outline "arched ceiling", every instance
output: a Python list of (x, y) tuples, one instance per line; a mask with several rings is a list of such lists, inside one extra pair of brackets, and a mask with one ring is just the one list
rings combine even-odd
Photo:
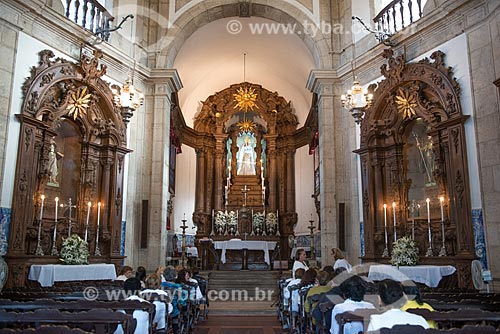
[[(192, 127), (194, 117), (201, 109), (201, 102), (211, 95), (228, 87), (232, 84), (243, 82), (243, 53), (246, 52), (246, 81), (258, 84), (271, 91), (276, 91), (288, 101), (292, 101), (292, 106), (299, 120), (299, 127), (303, 124), (309, 111), (311, 100), (311, 94), (305, 87), (310, 72), (314, 67), (314, 59), (300, 38), (296, 35), (279, 33), (275, 34), (264, 33), (258, 34), (251, 32), (250, 25), (260, 24), (277, 25), (274, 21), (255, 17), (247, 18), (233, 18), (219, 19), (207, 24), (192, 34), (186, 41), (178, 53), (173, 66), (179, 73), (183, 86), (179, 93), (180, 106), (187, 124)], [(227, 28), (230, 21), (235, 19), (242, 23), (243, 30), (237, 34), (230, 34)]]

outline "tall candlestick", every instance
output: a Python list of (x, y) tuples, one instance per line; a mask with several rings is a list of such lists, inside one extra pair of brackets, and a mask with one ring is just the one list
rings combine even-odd
[(444, 198), (442, 195), (440, 198), (441, 218), (442, 238), (442, 245), (441, 249), (439, 253), (439, 256), (446, 256), (445, 236), (445, 229), (444, 210)]
[(388, 249), (388, 243), (387, 224), (387, 204), (383, 204), (384, 212), (384, 227), (385, 243), (385, 247), (383, 252), (382, 257), (387, 257), (389, 256)]
[(98, 202), (98, 206), (97, 221), (97, 227), (101, 226), (100, 225), (100, 214), (101, 206), (101, 202)]
[(415, 229), (415, 209), (413, 203), (411, 207), (412, 224), (412, 238), (414, 241), (415, 237), (415, 233), (414, 235)]
[(55, 197), (55, 220), (53, 236), (53, 240), (51, 252), (51, 255), (55, 256), (59, 256), (56, 245), (57, 231), (58, 212), (58, 210), (59, 204), (58, 206), (59, 198), (57, 197)]
[(214, 209), (212, 209), (212, 226), (210, 236), (214, 236), (215, 235), (214, 228), (214, 220), (215, 218)]
[(85, 231), (84, 239), (87, 243), (88, 233), (89, 219), (91, 207), (91, 203), (89, 200), (88, 205), (87, 216), (86, 218)]
[(427, 207), (428, 225), (428, 236), (429, 246), (426, 255), (424, 255), (428, 257), (433, 255), (432, 246), (431, 224), (430, 217), (430, 199), (428, 198), (426, 199)]
[(53, 234), (53, 238), (54, 240), (56, 239), (57, 231), (58, 212), (58, 210), (59, 204), (58, 206), (59, 198), (57, 197), (55, 197), (55, 225)]
[(394, 201), (392, 204), (393, 217), (394, 233), (394, 241), (398, 240), (397, 239), (396, 222), (396, 204)]
[(43, 195), (41, 195), (41, 202), (39, 220), (38, 233), (37, 242), (37, 246), (35, 254), (38, 256), (43, 256), (44, 254), (40, 243), (41, 239), (41, 232), (43, 213), (44, 202), (45, 196)]
[(99, 240), (100, 222), (100, 218), (101, 202), (98, 202), (98, 207), (97, 220), (96, 237), (95, 246), (95, 250), (94, 255), (97, 256), (101, 256), (100, 250), (99, 247)]

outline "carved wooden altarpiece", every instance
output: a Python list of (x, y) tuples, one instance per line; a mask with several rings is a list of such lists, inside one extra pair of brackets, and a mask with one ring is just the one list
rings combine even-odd
[[(113, 95), (108, 83), (101, 78), (106, 72), (106, 65), (98, 65), (103, 53), (95, 50), (93, 57), (83, 54), (79, 65), (60, 58), (53, 59), (54, 55), (49, 49), (40, 52), (39, 66), (31, 68), (31, 74), (23, 86), (24, 99), (21, 112), (17, 117), (20, 123), (20, 133), (8, 250), (6, 258), (9, 268), (8, 286), (26, 286), (29, 267), (33, 264), (51, 264), (60, 263), (59, 256), (51, 255), (55, 223), (55, 196), (60, 199), (59, 204), (67, 205), (70, 197), (72, 201), (71, 218), (68, 205), (59, 209), (55, 247), (60, 252), (63, 238), (68, 236), (71, 221), (71, 233), (84, 238), (86, 220), (89, 212), (88, 238), (91, 263), (113, 263), (119, 268), (124, 257), (120, 255), (121, 241), (122, 205), (125, 155), (131, 151), (126, 148), (126, 124), (130, 115), (122, 113), (113, 103)], [(97, 202), (103, 203), (100, 211), (99, 240), (98, 251), (96, 255)], [(42, 224), (38, 233), (42, 194), (45, 195)], [(36, 255), (39, 232), (41, 250), (44, 255)], [(88, 211), (88, 201), (92, 205)]]
[[(173, 114), (174, 128), (182, 143), (195, 148), (197, 160), (196, 167), (197, 171), (195, 209), (192, 220), (198, 227), (196, 239), (209, 237), (215, 240), (227, 240), (235, 237), (250, 240), (269, 240), (280, 242), (282, 258), (286, 259), (289, 251), (286, 241), (297, 222), (295, 202), (295, 153), (297, 148), (309, 144), (315, 131), (309, 127), (297, 129), (298, 121), (289, 102), (275, 92), (271, 92), (256, 84), (244, 82), (229, 87), (207, 98), (203, 103), (201, 110), (194, 120), (194, 128), (187, 127), (179, 109), (174, 107)], [(238, 211), (239, 236), (212, 234), (212, 211)], [(252, 213), (263, 212), (270, 212), (279, 212), (279, 235), (252, 235)], [(240, 173), (237, 158), (246, 134), (253, 144), (255, 173)], [(255, 94), (254, 106), (245, 112), (237, 106), (236, 96), (241, 89), (251, 91)], [(243, 135), (239, 122), (252, 121), (255, 125)], [(249, 189), (246, 195), (246, 204), (242, 190), (245, 186)], [(262, 262), (263, 259), (249, 258), (250, 262)], [(262, 256), (262, 252), (256, 252), (255, 256)], [(229, 191), (226, 197), (226, 188), (229, 184)], [(264, 186), (265, 190), (264, 198), (262, 195)], [(308, 117), (312, 122), (315, 117)]]
[[(384, 56), (389, 62), (380, 69), (386, 79), (368, 89), (374, 91), (373, 105), (367, 110), (361, 124), (361, 148), (355, 152), (361, 156), (365, 250), (365, 261), (387, 262), (390, 257), (382, 257), (385, 246), (385, 229), (383, 203), (387, 204), (387, 226), (389, 255), (391, 251), (395, 231), (397, 237), (414, 235), (419, 247), (421, 264), (450, 264), (456, 266), (459, 287), (471, 287), (470, 263), (474, 256), (474, 246), (470, 194), (464, 124), (468, 117), (462, 114), (460, 99), (460, 86), (452, 74), (452, 69), (444, 64), (444, 54), (438, 50), (429, 57), (415, 63), (406, 63), (404, 55), (394, 57), (392, 50), (385, 50)], [(396, 228), (394, 232), (392, 202), (396, 204)], [(426, 198), (430, 199), (429, 216), (426, 206)], [(444, 196), (443, 215), (439, 199)], [(443, 254), (443, 230), (445, 237), (444, 248), (447, 254)], [(429, 234), (433, 245), (429, 250)], [(441, 221), (444, 216), (444, 229)], [(428, 221), (430, 215), (430, 234)]]

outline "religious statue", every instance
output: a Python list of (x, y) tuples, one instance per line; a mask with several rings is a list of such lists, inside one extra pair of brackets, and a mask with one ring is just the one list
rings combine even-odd
[(255, 164), (254, 153), (254, 149), (250, 142), (250, 138), (247, 134), (244, 138), (244, 143), (240, 147), (237, 156), (238, 167), (237, 172), (238, 175), (256, 175)]
[(54, 186), (59, 186), (58, 179), (57, 181), (58, 171), (58, 160), (64, 156), (59, 152), (57, 152), (57, 149), (56, 144), (54, 140), (51, 141), (50, 150), (48, 156), (48, 167), (49, 177), (48, 184)]

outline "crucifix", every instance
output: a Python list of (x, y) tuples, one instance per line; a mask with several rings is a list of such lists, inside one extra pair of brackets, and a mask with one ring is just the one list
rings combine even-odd
[(247, 194), (250, 189), (246, 187), (248, 186), (246, 185), (245, 184), (244, 188), (241, 189), (244, 196), (244, 202), (243, 206), (246, 207), (247, 199)]
[(60, 207), (69, 209), (69, 215), (68, 219), (69, 223), (68, 228), (68, 237), (71, 236), (72, 222), (72, 209), (78, 207), (75, 205), (73, 205), (72, 200), (73, 199), (69, 198), (67, 204), (60, 204)]

